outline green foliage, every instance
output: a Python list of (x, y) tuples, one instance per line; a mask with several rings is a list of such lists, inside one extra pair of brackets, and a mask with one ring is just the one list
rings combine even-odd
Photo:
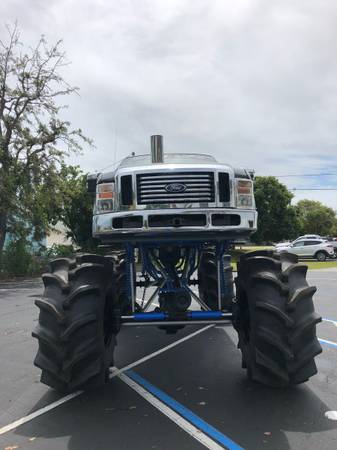
[(331, 208), (324, 205), (320, 201), (306, 200), (306, 199), (298, 202), (295, 209), (300, 221), (302, 234), (318, 234), (322, 236), (334, 234), (337, 229), (337, 225), (336, 212)]
[(337, 219), (336, 219), (334, 224), (331, 229), (330, 235), (334, 237), (337, 237)]
[(8, 30), (8, 42), (0, 41), (0, 256), (7, 233), (22, 239), (33, 231), (35, 239), (39, 239), (50, 226), (58, 220), (58, 214), (63, 200), (56, 188), (61, 168), (67, 155), (81, 151), (80, 141), (90, 143), (80, 130), (71, 129), (70, 123), (61, 119), (60, 114), (62, 107), (60, 98), (78, 91), (69, 85), (59, 73), (66, 62), (65, 55), (61, 48), (61, 41), (49, 47), (43, 36), (34, 48), (25, 49), (19, 41), (19, 33), (16, 27)]
[(97, 243), (92, 237), (93, 197), (87, 192), (86, 175), (76, 166), (67, 166), (63, 165), (60, 173), (59, 186), (61, 196), (63, 200), (61, 209), (59, 213), (60, 218), (69, 231), (67, 236), (72, 239), (75, 244), (85, 251), (92, 251), (96, 249)]
[(276, 242), (285, 239), (294, 238), (298, 235), (300, 228), (299, 220), (295, 208), (290, 204), (293, 196), (286, 186), (281, 183), (274, 177), (257, 177), (254, 186), (255, 197), (258, 214), (258, 231), (252, 235), (252, 241), (258, 243), (263, 243)]
[(334, 210), (317, 201), (307, 200), (300, 200), (296, 206), (292, 206), (291, 201), (294, 195), (287, 188), (274, 177), (257, 177), (254, 186), (256, 204), (258, 212), (258, 230), (252, 237), (253, 242), (262, 243), (277, 242), (286, 239), (292, 239), (297, 237), (302, 234), (337, 235), (337, 223), (336, 214)]
[(29, 276), (39, 273), (41, 270), (41, 263), (43, 266), (43, 261), (38, 256), (34, 254), (31, 248), (25, 239), (19, 237), (19, 239), (10, 241), (3, 252), (0, 265), (0, 275), (4, 277)]
[(71, 245), (53, 244), (50, 248), (45, 250), (43, 253), (44, 257), (48, 260), (49, 260), (60, 257), (70, 258), (74, 257), (76, 253), (76, 249)]
[(37, 251), (33, 249), (30, 243), (23, 238), (18, 238), (20, 239), (11, 240), (6, 246), (2, 254), (0, 265), (0, 278), (8, 278), (39, 275), (44, 272), (49, 262), (53, 259), (63, 257), (73, 258), (76, 253), (76, 249), (71, 245), (59, 245), (55, 244), (49, 249), (42, 247)]
[(32, 254), (27, 244), (24, 239), (20, 239), (16, 241), (13, 240), (9, 243), (6, 248), (2, 258), (3, 264), (3, 269), (7, 274), (12, 275), (16, 275), (20, 276), (25, 275), (31, 272), (32, 258)]

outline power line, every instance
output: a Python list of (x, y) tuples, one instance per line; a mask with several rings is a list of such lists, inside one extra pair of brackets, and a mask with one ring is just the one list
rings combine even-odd
[(278, 175), (273, 175), (273, 176), (278, 178), (293, 177), (309, 177), (326, 176), (337, 176), (337, 173), (318, 173), (316, 174), (296, 174)]
[(294, 191), (337, 191), (337, 188), (288, 188), (289, 190)]

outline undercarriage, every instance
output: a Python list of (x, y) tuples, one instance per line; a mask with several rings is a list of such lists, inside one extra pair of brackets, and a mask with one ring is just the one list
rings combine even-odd
[[(203, 243), (183, 242), (179, 245), (172, 246), (165, 244), (142, 244), (137, 247), (139, 264), (135, 262), (135, 247), (131, 244), (125, 245), (125, 269), (128, 275), (125, 279), (129, 302), (125, 306), (121, 320), (124, 325), (156, 325), (163, 324), (168, 327), (185, 324), (200, 323), (212, 323), (232, 319), (233, 284), (232, 269), (230, 265), (229, 244), (219, 243)], [(200, 276), (202, 270), (212, 271), (213, 278), (211, 283), (208, 278)], [(136, 288), (142, 288), (142, 298), (138, 300), (136, 296)], [(139, 277), (135, 277), (137, 265), (140, 271)], [(206, 292), (212, 290), (212, 296), (207, 298)], [(205, 261), (205, 255), (212, 256)], [(195, 307), (191, 309), (192, 299)], [(198, 287), (198, 293), (192, 288)], [(146, 292), (150, 290), (150, 295), (146, 296)], [(154, 309), (153, 303), (157, 305)]]

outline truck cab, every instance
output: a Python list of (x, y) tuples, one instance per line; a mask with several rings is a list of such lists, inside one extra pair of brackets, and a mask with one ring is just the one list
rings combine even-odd
[(93, 222), (93, 235), (105, 242), (110, 242), (128, 240), (143, 241), (154, 238), (171, 240), (180, 239), (204, 240), (205, 238), (234, 240), (240, 238), (246, 238), (256, 230), (257, 216), (254, 199), (252, 174), (243, 169), (235, 169), (228, 165), (217, 162), (215, 158), (207, 154), (175, 153), (162, 154), (162, 136), (152, 136), (152, 149), (151, 154), (126, 157), (112, 172), (97, 175), (96, 194)]

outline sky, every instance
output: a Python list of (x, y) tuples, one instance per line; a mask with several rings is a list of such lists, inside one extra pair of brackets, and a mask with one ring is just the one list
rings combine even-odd
[[(64, 69), (63, 75), (68, 82), (80, 88), (80, 95), (67, 98), (69, 107), (64, 114), (74, 127), (80, 127), (95, 143), (95, 149), (84, 148), (83, 155), (70, 158), (70, 162), (90, 172), (102, 169), (133, 152), (140, 154), (149, 152), (150, 134), (163, 134), (165, 152), (208, 152), (222, 162), (255, 170), (257, 175), (298, 175), (279, 179), (290, 188), (337, 188), (337, 4), (335, 0), (285, 0), (279, 1), (259, 0), (49, 0), (8, 0), (0, 2), (0, 38), (6, 40), (5, 24), (12, 25), (17, 19), (21, 34), (21, 41), (33, 46), (43, 33), (50, 44), (63, 38), (63, 47), (71, 64)], [(337, 191), (300, 191), (294, 191), (294, 202), (304, 198), (311, 198), (337, 209)]]

